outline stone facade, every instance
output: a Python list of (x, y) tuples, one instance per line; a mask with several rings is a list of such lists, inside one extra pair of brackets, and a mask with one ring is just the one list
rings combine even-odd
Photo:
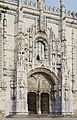
[(73, 115), (77, 115), (77, 59), (77, 13), (66, 11), (64, 5), (64, 1), (60, 0), (60, 7), (59, 9), (54, 7), (53, 8), (49, 6), (49, 7), (45, 5), (45, 0), (36, 0), (36, 2), (33, 2), (29, 0), (0, 0), (0, 112), (1, 114), (6, 116), (14, 114), (24, 115), (33, 114), (52, 114)]

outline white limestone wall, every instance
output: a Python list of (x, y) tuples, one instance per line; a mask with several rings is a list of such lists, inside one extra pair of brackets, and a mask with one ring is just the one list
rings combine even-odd
[(73, 99), (74, 97), (73, 102), (74, 113), (77, 117), (77, 29), (73, 30), (75, 31), (75, 91), (73, 95)]
[[(69, 108), (70, 112), (74, 112), (73, 113), (77, 110), (77, 101), (76, 103), (77, 97), (76, 98), (77, 94), (77, 93), (73, 93), (77, 90), (77, 28), (70, 24), (70, 26), (67, 25), (66, 30), (66, 38), (67, 52), (67, 57), (68, 71), (68, 82), (69, 94), (69, 98), (72, 98), (70, 99), (69, 100)], [(73, 55), (72, 53), (73, 51)], [(74, 79), (74, 83), (73, 81)]]
[(6, 65), (7, 68), (11, 67), (11, 69), (14, 69), (14, 18), (16, 18), (12, 15), (8, 14), (7, 17), (7, 41), (6, 46), (7, 44), (7, 51), (6, 49), (7, 54), (6, 52), (7, 56), (6, 55), (7, 58), (7, 67)]
[[(3, 67), (2, 63), (3, 55), (2, 57), (3, 52), (2, 48), (3, 50), (3, 45), (2, 32), (2, 26), (3, 26), (2, 22), (3, 24), (2, 19), (2, 13), (0, 16), (0, 87), (1, 87), (2, 81), (2, 77), (3, 69), (2, 71)], [(0, 114), (3, 110), (1, 109), (5, 107), (3, 106), (2, 105), (3, 105), (4, 97), (4, 90), (3, 92), (1, 88), (0, 89), (0, 106), (1, 106), (0, 109)]]
[(56, 38), (60, 37), (59, 36), (59, 32), (58, 34), (59, 30), (59, 21), (50, 19), (48, 19), (47, 22), (47, 28), (51, 28), (51, 26)]
[[(7, 114), (12, 111), (12, 108), (10, 107), (12, 104), (12, 100), (10, 100), (10, 94), (11, 92), (9, 86), (10, 88), (10, 80), (11, 80), (15, 79), (13, 77), (14, 73), (13, 69), (14, 71), (14, 56), (15, 40), (14, 35), (16, 35), (16, 33), (15, 33), (18, 29), (16, 30), (15, 26), (14, 25), (15, 20), (15, 16), (11, 14), (6, 14), (7, 24), (7, 31), (6, 48), (6, 59), (5, 63), (6, 61), (6, 67), (5, 65), (6, 70), (4, 70), (4, 74), (3, 79), (5, 82), (5, 87), (8, 87), (4, 90), (0, 90), (0, 106), (1, 110), (5, 110), (6, 109), (5, 113), (6, 112), (8, 111), (9, 112), (5, 114)], [(66, 29), (66, 35), (65, 33), (66, 37), (67, 51), (67, 56), (68, 72), (68, 81), (69, 95), (69, 99), (70, 97), (68, 104), (69, 104), (69, 108), (68, 109), (73, 112), (73, 111), (77, 109), (77, 93), (72, 94), (72, 29), (74, 33), (74, 35), (73, 33), (74, 41), (75, 48), (74, 53), (74, 69), (75, 81), (75, 85), (74, 87), (76, 91), (77, 89), (77, 61), (76, 63), (77, 59), (77, 29), (75, 28), (71, 28), (73, 27), (69, 25), (69, 27), (67, 24)], [(29, 14), (23, 13), (23, 26), (22, 26), (24, 33), (25, 31), (25, 30), (33, 25), (36, 25), (38, 16), (33, 15)], [(51, 28), (51, 26), (56, 38), (59, 38), (59, 21), (54, 19), (54, 20), (51, 18), (48, 19), (47, 17), (47, 28)], [(11, 104), (6, 104), (9, 103)], [(8, 82), (9, 80), (9, 84)]]
[(27, 14), (28, 15), (24, 14), (23, 15), (23, 20), (24, 24), (23, 25), (23, 29), (24, 31), (28, 29), (26, 28), (31, 28), (31, 26), (36, 24), (36, 19), (37, 17), (33, 15)]
[[(70, 72), (71, 75), (72, 73), (72, 28), (70, 27), (66, 27), (66, 39), (67, 51), (67, 60), (68, 68)], [(69, 63), (70, 63), (70, 64), (69, 65)], [(70, 79), (70, 81), (71, 81), (71, 80)]]
[(77, 117), (77, 29), (75, 27), (74, 30), (74, 57), (75, 55), (74, 62), (75, 60), (74, 69), (74, 77), (75, 81), (74, 82), (74, 86), (73, 99), (73, 109), (74, 107), (73, 111), (74, 109), (74, 113)]
[[(72, 112), (73, 103), (72, 100), (73, 102), (72, 89), (72, 28), (67, 26), (66, 29), (66, 35), (65, 33), (66, 37), (66, 41), (67, 49), (66, 47), (67, 52), (66, 50), (67, 54), (67, 61), (68, 71), (67, 69), (68, 73), (67, 72), (68, 75), (68, 81), (67, 79), (68, 86), (67, 84), (68, 88), (68, 97), (67, 95), (68, 99), (68, 108), (69, 112)], [(71, 98), (71, 99), (70, 100), (70, 98)]]
[(74, 58), (75, 62), (74, 66), (75, 78), (75, 82), (74, 86), (76, 91), (77, 91), (77, 28), (74, 28), (74, 52), (75, 60)]
[(13, 77), (14, 73), (13, 75), (14, 67), (14, 15), (6, 14), (7, 26), (6, 25), (7, 29), (6, 27), (7, 32), (5, 44), (6, 44), (6, 48), (7, 49), (3, 50), (3, 55), (5, 51), (5, 56), (2, 58), (6, 57), (5, 58), (5, 60), (3, 59), (3, 63), (4, 61), (5, 63), (5, 65), (3, 71), (3, 76), (2, 83), (3, 81), (2, 87), (0, 91), (0, 97), (1, 95), (0, 100), (0, 107), (2, 111), (4, 111), (5, 114), (10, 113), (8, 112), (12, 110), (11, 106), (12, 102), (11, 100), (10, 102), (10, 92), (11, 94), (10, 89), (10, 81), (14, 79)]

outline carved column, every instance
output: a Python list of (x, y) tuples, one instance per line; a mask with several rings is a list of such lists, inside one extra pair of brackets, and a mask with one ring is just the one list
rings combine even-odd
[(38, 114), (41, 114), (41, 95), (42, 94), (38, 93)]
[(49, 31), (49, 63), (52, 70), (52, 28), (50, 28)]
[[(12, 111), (12, 105), (11, 94), (10, 81), (10, 76), (9, 78), (10, 74), (9, 71), (7, 71), (6, 78), (8, 81), (6, 81), (5, 82), (4, 77), (3, 75), (2, 86), (3, 90), (7, 89), (6, 90), (6, 105), (5, 116), (11, 115), (10, 114)], [(6, 67), (7, 63), (6, 65), (7, 62), (7, 57), (6, 59), (7, 54), (6, 50), (7, 52), (7, 45), (6, 47), (7, 41), (7, 18), (6, 14), (7, 16), (6, 12), (4, 12), (3, 17), (3, 69), (6, 70), (7, 65)], [(4, 70), (3, 73), (5, 72)], [(8, 104), (7, 105), (7, 103), (8, 103)]]
[(27, 56), (24, 56), (28, 54), (25, 54), (25, 52), (27, 49), (27, 45), (25, 49), (26, 42), (25, 37), (27, 36), (24, 36), (23, 29), (23, 13), (21, 9), (23, 5), (23, 4), (22, 0), (19, 0), (18, 13), (17, 12), (18, 16), (18, 21), (16, 22), (18, 22), (17, 26), (18, 24), (17, 28), (18, 26), (18, 31), (17, 36), (18, 34), (17, 39), (17, 64), (16, 62), (17, 66), (16, 68), (17, 74), (17, 83), (16, 98), (16, 104), (17, 102), (16, 107), (16, 113), (19, 114), (23, 114), (21, 115), (28, 114), (28, 110), (27, 99), (27, 68), (26, 63), (27, 65), (26, 60), (27, 62)]
[(33, 40), (32, 36), (32, 32), (30, 27), (29, 32), (29, 62), (30, 64), (28, 65), (32, 66), (32, 62), (33, 58), (32, 60), (33, 54), (32, 56), (33, 52), (33, 43), (32, 38)]
[[(20, 38), (20, 42), (21, 46), (20, 44), (21, 47), (18, 48), (18, 53), (17, 68), (17, 105), (16, 109), (17, 115), (19, 113), (20, 114), (24, 114), (22, 115), (27, 114), (28, 114), (28, 110), (27, 99), (27, 67), (25, 61), (25, 51), (23, 38), (21, 36)], [(22, 36), (22, 34), (20, 35)]]
[[(6, 92), (6, 103), (5, 116), (8, 116), (12, 114), (12, 103), (11, 94), (11, 90), (10, 86), (11, 88), (10, 83), (10, 77), (7, 78), (6, 87), (7, 85)], [(9, 73), (10, 72), (6, 73), (9, 74)]]
[(60, 28), (61, 26), (60, 32), (61, 46), (61, 59), (62, 69), (61, 67), (62, 75), (62, 114), (66, 115), (71, 113), (69, 112), (71, 111), (67, 110), (69, 106), (69, 98), (67, 101), (66, 98), (67, 100), (66, 95), (67, 91), (69, 95), (69, 89), (67, 88), (68, 84), (68, 75), (67, 71), (68, 73), (67, 59), (67, 51), (66, 40), (65, 36), (66, 24), (65, 13), (64, 0), (60, 0), (60, 12), (61, 10), (60, 17), (60, 21), (61, 23), (60, 26), (61, 24)]
[(3, 58), (4, 64), (3, 66), (5, 69), (6, 65), (6, 49), (7, 37), (7, 25), (6, 14), (4, 13), (3, 26)]
[[(3, 68), (5, 70), (6, 69), (6, 62), (7, 62), (7, 58), (6, 58), (7, 53), (6, 50), (7, 50), (6, 45), (7, 44), (7, 19), (6, 19), (6, 13), (4, 13), (4, 15), (3, 15)], [(3, 77), (3, 81), (2, 81), (2, 87), (5, 87), (4, 85), (6, 85), (6, 84)], [(4, 72), (4, 71), (3, 71)], [(8, 75), (7, 75), (8, 76)]]
[(51, 93), (49, 93), (49, 111), (50, 115), (52, 111), (52, 104), (51, 97)]
[(65, 45), (66, 47), (65, 33), (64, 23), (65, 25), (64, 21), (65, 22), (64, 16), (65, 18), (65, 13), (64, 4), (64, 0), (60, 0), (60, 7), (61, 11), (60, 15), (61, 19), (60, 17), (61, 21), (61, 29), (60, 27), (61, 37), (60, 35), (61, 39), (61, 51), (62, 51), (61, 55), (62, 69), (61, 68), (62, 72), (62, 114), (66, 114), (65, 105), (65, 95), (64, 97), (65, 89), (64, 87), (66, 79), (65, 76), (65, 71), (66, 73), (65, 69), (66, 70), (65, 66), (66, 67), (65, 61), (66, 63), (66, 59), (65, 56), (66, 58), (65, 54), (66, 50)]
[(55, 106), (55, 113), (59, 113), (60, 111), (59, 110), (60, 106), (59, 97), (59, 88), (57, 83), (55, 86), (54, 84), (54, 94)]

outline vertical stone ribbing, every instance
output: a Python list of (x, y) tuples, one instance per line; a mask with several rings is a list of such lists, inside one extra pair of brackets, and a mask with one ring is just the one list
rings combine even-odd
[(51, 69), (52, 67), (52, 28), (50, 28), (49, 31), (49, 62)]
[[(5, 78), (4, 73), (5, 71), (4, 70), (8, 69), (7, 68), (7, 63), (6, 65), (7, 61), (7, 57), (6, 59), (7, 54), (6, 49), (7, 51), (6, 43), (7, 45), (7, 22), (6, 11), (3, 15), (3, 76), (2, 84), (2, 88), (4, 91), (6, 86), (6, 106), (5, 115), (8, 116), (12, 109), (11, 103), (11, 99), (10, 92), (11, 91), (10, 88), (10, 78), (8, 77), (9, 75), (9, 71), (6, 77), (7, 81), (7, 83), (4, 78)], [(7, 103), (8, 103), (8, 104), (7, 105)]]
[(5, 69), (6, 65), (6, 48), (7, 36), (7, 25), (6, 14), (4, 14), (3, 25), (3, 66)]
[(2, 61), (3, 57), (2, 56), (3, 52), (2, 48), (3, 46), (2, 33), (2, 16), (0, 12), (0, 86), (1, 88), (2, 75), (3, 71), (2, 73), (3, 69), (2, 71), (3, 67), (2, 66)]
[(25, 61), (25, 58), (28, 58), (24, 56), (26, 55), (25, 52), (25, 37), (23, 33), (23, 14), (22, 10), (19, 9), (21, 9), (23, 4), (22, 0), (19, 0), (18, 13), (18, 28), (19, 30), (17, 34), (18, 35), (17, 42), (17, 86), (16, 90), (17, 88), (16, 93), (17, 91), (16, 98), (16, 103), (17, 101), (16, 106), (16, 113), (19, 114), (26, 114), (28, 113), (27, 98), (27, 69)]
[(32, 61), (32, 51), (33, 47), (32, 38), (32, 31), (30, 27), (29, 32), (29, 61), (31, 65)]
[[(33, 58), (32, 62), (33, 60), (32, 66), (34, 69), (35, 59), (35, 47), (34, 40), (33, 41), (33, 56), (32, 60)], [(36, 29), (34, 25), (33, 26), (33, 33), (32, 38), (34, 39), (35, 33)]]
[(55, 73), (57, 73), (57, 65), (56, 67), (57, 59), (57, 38), (56, 40), (55, 35), (52, 30), (52, 66)]
[(68, 105), (68, 100), (69, 102), (68, 97), (68, 91), (69, 93), (68, 86), (68, 80), (67, 69), (68, 71), (67, 64), (67, 54), (66, 41), (65, 34), (66, 28), (65, 17), (65, 13), (64, 0), (60, 0), (60, 22), (61, 24), (60, 25), (61, 29), (60, 27), (60, 32), (61, 46), (61, 59), (62, 69), (61, 67), (62, 73), (62, 114), (67, 115), (65, 114), (69, 114)]
[(65, 46), (64, 48), (65, 44), (65, 40), (64, 31), (65, 33), (64, 26), (63, 28), (64, 23), (63, 19), (65, 15), (64, 12), (64, 0), (60, 0), (60, 10), (61, 8), (60, 13), (61, 11), (60, 15), (60, 19), (61, 25), (60, 23), (60, 28), (61, 36), (60, 34), (61, 44), (61, 48), (62, 52), (61, 55), (62, 59), (61, 57), (62, 66), (61, 71), (62, 69), (62, 82), (61, 80), (62, 84), (62, 114), (65, 114), (66, 110), (65, 112), (65, 94), (64, 96), (65, 88), (64, 89), (65, 81)]
[(46, 22), (44, 21), (46, 21), (45, 17), (44, 12), (45, 1), (43, 0), (38, 0), (38, 4), (37, 2), (39, 10), (40, 13), (39, 18), (39, 30), (41, 31), (45, 31), (46, 29)]
[(75, 89), (75, 49), (74, 36), (74, 30), (72, 30), (72, 91), (76, 90)]

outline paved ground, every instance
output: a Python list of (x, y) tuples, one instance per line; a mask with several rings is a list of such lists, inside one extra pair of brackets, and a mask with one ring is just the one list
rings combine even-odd
[(64, 118), (58, 117), (60, 118), (0, 118), (0, 120), (77, 120), (77, 118), (70, 118), (68, 117)]

